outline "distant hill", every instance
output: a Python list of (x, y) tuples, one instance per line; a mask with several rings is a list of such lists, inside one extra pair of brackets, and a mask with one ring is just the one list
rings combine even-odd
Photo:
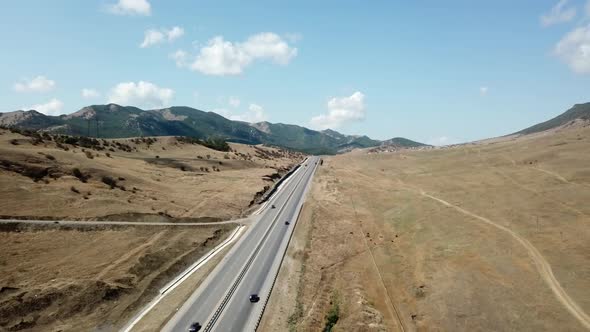
[(535, 133), (544, 131), (568, 125), (573, 124), (577, 121), (581, 121), (590, 123), (590, 103), (585, 103), (583, 104), (577, 104), (565, 112), (549, 120), (535, 125), (515, 133), (513, 134), (518, 134), (523, 135)]
[[(218, 114), (187, 107), (174, 107), (152, 110), (144, 110), (134, 107), (110, 104), (88, 106), (72, 114), (56, 116), (48, 116), (32, 110), (0, 113), (0, 125), (42, 130), (62, 134), (108, 138), (120, 138), (146, 136), (190, 136), (200, 138), (206, 138), (215, 136), (222, 137), (229, 141), (248, 144), (270, 144), (312, 154), (333, 154), (348, 151), (353, 149), (377, 146), (383, 143), (365, 136), (345, 135), (332, 130), (317, 131), (295, 125), (265, 122), (251, 123), (229, 120)], [(412, 144), (421, 144), (408, 140), (399, 138), (402, 145), (415, 146)]]
[(385, 146), (404, 147), (402, 148), (413, 147), (418, 147), (429, 146), (429, 145), (414, 141), (401, 137), (396, 137), (391, 139), (383, 141), (382, 141), (381, 145)]

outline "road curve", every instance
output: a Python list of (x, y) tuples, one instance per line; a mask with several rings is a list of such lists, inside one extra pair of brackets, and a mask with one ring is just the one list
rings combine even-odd
[[(198, 322), (204, 327), (200, 331), (255, 331), (263, 311), (287, 245), (294, 228), (306, 192), (319, 161), (319, 157), (310, 157), (302, 165), (278, 190), (261, 213), (259, 218), (233, 247), (202, 284), (189, 298), (164, 327), (162, 331), (187, 331), (191, 323)], [(250, 294), (259, 294), (260, 302), (252, 304), (249, 300)]]

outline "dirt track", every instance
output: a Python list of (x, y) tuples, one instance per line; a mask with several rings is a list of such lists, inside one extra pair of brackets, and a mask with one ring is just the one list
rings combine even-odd
[(355, 331), (469, 331), (492, 330), (541, 331), (585, 331), (589, 329), (590, 295), (590, 226), (590, 170), (590, 127), (515, 140), (469, 145), (449, 149), (372, 154), (358, 152), (327, 158), (317, 174), (312, 191), (294, 238), (299, 245), (287, 254), (297, 273), (280, 275), (276, 285), (285, 291), (272, 294), (271, 303), (277, 304), (277, 311), (270, 310), (265, 316), (263, 331), (322, 331), (327, 325), (335, 303), (339, 306), (338, 318), (334, 328)]

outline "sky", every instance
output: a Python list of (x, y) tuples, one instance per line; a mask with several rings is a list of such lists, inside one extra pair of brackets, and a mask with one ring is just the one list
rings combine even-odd
[(151, 109), (173, 106), (188, 106), (217, 113), (232, 119), (252, 122), (265, 121), (295, 124), (315, 129), (331, 128), (347, 134), (364, 134), (376, 139), (386, 139), (399, 136), (436, 145), (457, 143), (508, 134), (558, 115), (577, 103), (590, 102), (590, 0), (507, 0), (485, 1), (460, 0), (388, 1), (295, 1), (97, 0), (19, 1), (0, 1), (0, 112), (34, 109), (52, 115), (72, 113), (87, 105), (113, 103)]

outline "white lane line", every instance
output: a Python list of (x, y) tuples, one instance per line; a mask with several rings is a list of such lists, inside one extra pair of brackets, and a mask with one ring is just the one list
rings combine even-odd
[(230, 237), (202, 257), (176, 278), (160, 290), (160, 294), (154, 299), (126, 326), (120, 331), (127, 332), (131, 331), (136, 324), (172, 290), (174, 289), (206, 263), (214, 257), (222, 250), (230, 244), (236, 239), (237, 239), (246, 226), (239, 225)]

